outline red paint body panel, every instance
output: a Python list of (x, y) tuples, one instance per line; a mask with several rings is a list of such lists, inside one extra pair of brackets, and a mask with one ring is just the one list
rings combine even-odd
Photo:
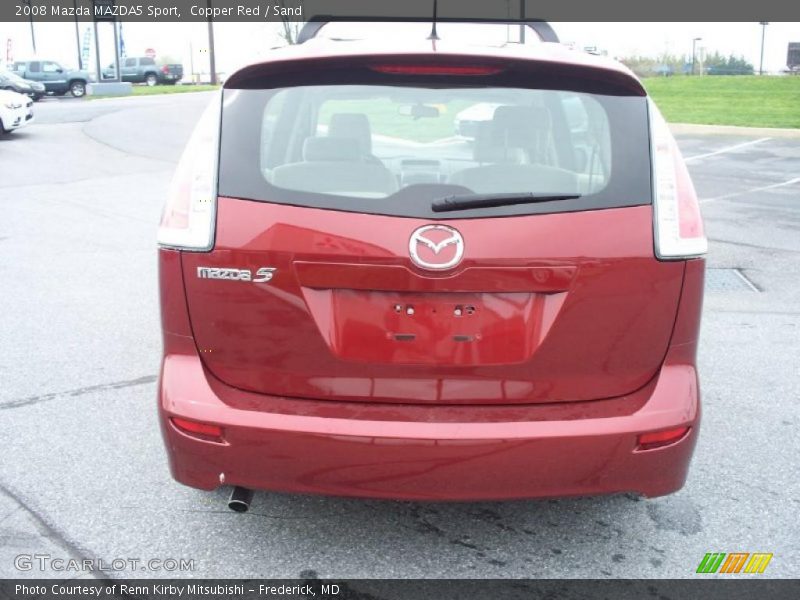
[[(225, 483), (259, 489), (367, 497), (434, 500), (504, 499), (612, 493), (628, 491), (656, 497), (678, 490), (684, 483), (699, 424), (699, 394), (694, 366), (674, 361), (670, 352), (657, 377), (635, 393), (615, 399), (577, 403), (503, 407), (392, 405), (302, 400), (241, 392), (222, 383), (206, 370), (188, 339), (175, 336), (167, 342), (173, 351), (164, 360), (160, 383), (160, 406), (162, 428), (173, 476), (184, 484), (204, 489), (216, 489), (223, 473)], [(195, 440), (174, 428), (167, 420), (172, 415), (223, 425), (225, 444)], [(689, 434), (676, 444), (650, 451), (636, 451), (637, 434), (677, 426), (691, 426)]]
[[(554, 402), (522, 405), (504, 404), (462, 406), (449, 404), (336, 402), (267, 395), (240, 390), (223, 383), (204, 366), (193, 337), (185, 334), (188, 317), (176, 251), (160, 250), (165, 355), (159, 385), (160, 420), (173, 476), (183, 484), (203, 489), (218, 488), (223, 473), (225, 484), (280, 491), (398, 499), (452, 500), (505, 499), (632, 492), (651, 497), (672, 493), (683, 486), (697, 436), (700, 416), (699, 391), (694, 364), (702, 299), (704, 260), (670, 263), (685, 271), (672, 339), (656, 374), (638, 390), (614, 398), (579, 402)], [(168, 420), (171, 415), (223, 426), (224, 444), (194, 439), (174, 428)], [(636, 451), (638, 433), (663, 430), (683, 426), (691, 427), (689, 434), (674, 445), (647, 451)]]
[[(409, 257), (409, 235), (430, 220), (318, 209), (221, 197), (215, 207), (216, 238), (210, 252), (158, 251), (164, 348), (158, 395), (160, 422), (172, 474), (181, 483), (208, 491), (224, 484), (280, 491), (398, 499), (449, 500), (505, 499), (632, 492), (655, 497), (682, 487), (699, 432), (700, 398), (695, 361), (702, 303), (704, 260), (656, 260), (653, 205), (500, 218), (447, 219), (463, 238), (463, 260), (454, 268), (438, 272), (417, 268)], [(553, 44), (492, 50), (425, 42), (403, 48), (319, 41), (271, 53), (270, 60), (241, 70), (226, 82), (228, 88), (259, 87), (270, 74), (297, 71), (312, 63), (321, 68), (414, 55), (430, 62), (482, 59), (494, 65), (519, 66), (611, 86), (615, 92), (645, 95), (642, 86), (624, 66)], [(198, 277), (201, 269), (273, 270), (271, 279), (262, 283)], [(639, 435), (686, 427), (689, 433), (672, 444), (646, 451), (636, 447)], [(199, 423), (198, 430), (214, 432), (214, 439), (199, 439), (173, 425), (173, 417)], [(686, 178), (677, 180), (684, 207), (696, 200)]]
[[(205, 365), (219, 380), (239, 389), (272, 395), (353, 401), (476, 404), (582, 401), (621, 396), (641, 388), (658, 373), (667, 350), (681, 292), (684, 262), (660, 262), (653, 257), (651, 206), (492, 219), (451, 220), (447, 223), (461, 232), (466, 243), (462, 264), (445, 273), (425, 272), (412, 264), (407, 250), (410, 233), (428, 221), (306, 208), (221, 198), (218, 209), (218, 237), (211, 253), (183, 253), (182, 260), (193, 333)], [(198, 267), (232, 267), (243, 269), (277, 268), (269, 283), (199, 279)], [(474, 314), (455, 316), (456, 307), (473, 307)]]

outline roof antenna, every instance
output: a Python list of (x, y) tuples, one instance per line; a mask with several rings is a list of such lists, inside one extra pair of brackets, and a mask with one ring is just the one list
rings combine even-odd
[(433, 5), (433, 13), (432, 28), (430, 34), (428, 38), (430, 40), (439, 40), (440, 38), (437, 32), (437, 0), (434, 0)]

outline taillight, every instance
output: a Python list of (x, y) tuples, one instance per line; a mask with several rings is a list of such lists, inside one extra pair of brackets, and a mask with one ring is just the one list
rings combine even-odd
[(167, 201), (163, 211), (158, 234), (158, 242), (161, 246), (193, 251), (207, 251), (213, 247), (217, 185), (216, 177), (221, 109), (221, 96), (217, 96), (205, 111), (194, 130), (179, 162), (171, 184)]
[(493, 75), (502, 72), (504, 69), (500, 67), (477, 65), (447, 65), (425, 64), (374, 64), (369, 66), (370, 69), (383, 73), (401, 75), (445, 75), (468, 76)]
[(169, 72), (169, 67), (166, 65), (165, 65), (161, 67), (161, 72), (165, 74), (168, 74)]
[(706, 254), (708, 246), (696, 193), (687, 169), (677, 145), (663, 117), (653, 102), (649, 102), (649, 106), (654, 180), (654, 231), (656, 256), (661, 259), (669, 260), (691, 258)]

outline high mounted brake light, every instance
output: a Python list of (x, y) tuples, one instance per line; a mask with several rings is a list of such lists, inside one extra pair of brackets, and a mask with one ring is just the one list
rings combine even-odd
[(465, 76), (480, 76), (493, 75), (504, 71), (503, 67), (499, 67), (480, 65), (446, 65), (424, 64), (380, 64), (368, 66), (371, 70), (383, 73), (401, 75), (423, 75), (440, 76), (444, 75)]
[(706, 253), (708, 244), (704, 232), (702, 219), (696, 193), (689, 174), (676, 143), (663, 117), (652, 100), (649, 105), (654, 181), (654, 226), (655, 248), (657, 257), (664, 260), (673, 260), (697, 257)]
[(171, 184), (168, 199), (164, 208), (158, 233), (158, 244), (165, 247), (194, 251), (206, 251), (212, 249), (216, 208), (218, 144), (221, 110), (221, 93), (212, 102), (203, 114), (194, 131), (179, 162)]

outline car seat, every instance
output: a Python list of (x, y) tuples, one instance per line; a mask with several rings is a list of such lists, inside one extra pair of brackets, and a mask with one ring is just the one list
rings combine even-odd
[(452, 184), (464, 186), (476, 193), (516, 193), (523, 192), (548, 193), (574, 193), (578, 190), (574, 172), (547, 164), (550, 154), (550, 118), (546, 109), (526, 106), (499, 106), (495, 111), (492, 120), (481, 124), (474, 146), (474, 160), (480, 165), (453, 173), (448, 181)]

